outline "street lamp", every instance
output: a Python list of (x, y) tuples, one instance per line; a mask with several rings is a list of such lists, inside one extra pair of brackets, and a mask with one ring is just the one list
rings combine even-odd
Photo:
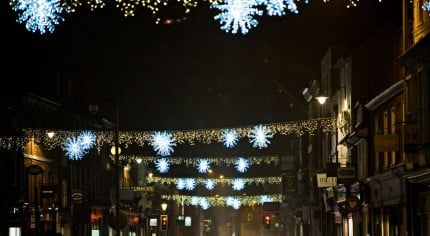
[(165, 212), (167, 209), (168, 204), (166, 203), (162, 203), (161, 206), (163, 212)]

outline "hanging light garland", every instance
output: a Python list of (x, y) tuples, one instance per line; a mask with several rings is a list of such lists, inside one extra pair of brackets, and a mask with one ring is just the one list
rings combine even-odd
[[(211, 8), (219, 10), (218, 14), (214, 16), (214, 20), (219, 20), (221, 25), (220, 29), (226, 32), (247, 34), (250, 29), (257, 26), (259, 23), (255, 16), (261, 16), (265, 13), (269, 16), (282, 16), (286, 15), (286, 10), (292, 13), (298, 14), (298, 10), (297, 3), (301, 0), (177, 0), (175, 1), (182, 5), (185, 14), (187, 14), (200, 3), (205, 2), (209, 3)], [(12, 8), (18, 15), (18, 23), (25, 23), (27, 31), (43, 33), (48, 32), (52, 33), (57, 25), (64, 20), (63, 13), (73, 13), (80, 7), (84, 5), (88, 5), (92, 11), (105, 7), (108, 1), (98, 0), (9, 0)], [(141, 7), (150, 11), (157, 25), (161, 20), (158, 15), (161, 7), (165, 7), (169, 4), (169, 0), (110, 0), (122, 12), (125, 17), (136, 15), (136, 11)], [(355, 7), (358, 5), (359, 0), (348, 0), (346, 8)], [(428, 1), (421, 7), (428, 10)], [(302, 1), (307, 4), (308, 0)], [(328, 0), (323, 0), (323, 2), (328, 2)]]
[(236, 178), (231, 181), (232, 189), (238, 191), (243, 190), (245, 188), (245, 184), (246, 184), (244, 180), (240, 178)]
[(197, 169), (199, 173), (207, 173), (210, 168), (210, 161), (207, 159), (199, 159), (197, 162)]
[(165, 158), (159, 158), (155, 163), (156, 168), (158, 172), (163, 173), (167, 173), (170, 167), (169, 161)]
[[(262, 156), (254, 157), (249, 157), (168, 157), (169, 163), (172, 165), (181, 165), (183, 164), (187, 166), (197, 166), (200, 159), (206, 159), (211, 164), (219, 166), (223, 165), (228, 166), (234, 165), (236, 170), (243, 173), (252, 165), (258, 165), (262, 164), (271, 165), (278, 165), (279, 161), (279, 156)], [(120, 155), (119, 158), (121, 161), (130, 163), (139, 161), (139, 163), (147, 166), (155, 162), (160, 158), (156, 156), (147, 156), (125, 155)], [(115, 157), (112, 157), (113, 162)]]
[[(186, 188), (188, 179), (192, 179), (193, 185), (205, 185), (208, 179), (204, 178), (188, 178), (166, 177), (157, 177), (153, 176), (147, 178), (147, 183), (151, 184), (174, 185), (176, 184), (177, 188), (180, 189)], [(281, 184), (281, 177), (251, 177), (249, 178), (239, 178), (244, 184), (248, 185), (255, 184), (253, 185), (274, 184)], [(215, 185), (232, 185), (235, 183), (235, 179), (229, 178), (210, 178), (214, 181)]]
[[(319, 128), (323, 132), (333, 131), (337, 127), (336, 118), (329, 118), (325, 118), (278, 123), (266, 124), (260, 126), (265, 127), (266, 132), (270, 130), (270, 136), (280, 135), (293, 135), (300, 136), (306, 134), (313, 135)], [(55, 130), (56, 135), (51, 138), (47, 138), (47, 130), (33, 129), (23, 129), (23, 137), (0, 137), (0, 143), (3, 148), (10, 148), (18, 145), (22, 148), (32, 137), (35, 143), (43, 145), (48, 151), (63, 146), (66, 140), (71, 137), (75, 136), (76, 131)], [(198, 143), (209, 144), (215, 142), (223, 143), (223, 133), (225, 129), (205, 129), (201, 130), (195, 130), (173, 131), (169, 132), (169, 141), (162, 146), (155, 146), (157, 152), (162, 152), (162, 154), (171, 154), (174, 145), (187, 143), (191, 145)], [(130, 145), (135, 145), (142, 147), (148, 144), (155, 144), (155, 139), (154, 132), (150, 131), (119, 131), (119, 143), (126, 148)], [(260, 140), (260, 134), (255, 130), (255, 126), (246, 126), (244, 127), (232, 128), (237, 134), (238, 139), (248, 137), (252, 140), (254, 145), (258, 148), (262, 148), (269, 143), (267, 139), (269, 136), (263, 135)], [(110, 145), (114, 145), (114, 132), (110, 131), (92, 131), (96, 138), (95, 145), (99, 149), (105, 144)]]
[(241, 157), (237, 159), (235, 163), (235, 168), (237, 171), (242, 173), (246, 172), (250, 165), (250, 164), (249, 160)]
[(72, 137), (68, 138), (64, 144), (63, 150), (67, 152), (64, 154), (70, 158), (68, 159), (76, 160), (80, 160), (88, 151), (88, 150), (92, 148), (94, 144), (95, 138), (92, 132), (90, 131), (85, 131), (80, 134), (80, 135), (76, 137)]
[(195, 206), (199, 205), (202, 201), (201, 199), (204, 198), (208, 205), (214, 207), (223, 207), (230, 206), (238, 209), (242, 206), (262, 205), (264, 202), (260, 201), (263, 199), (269, 199), (273, 202), (281, 202), (282, 198), (281, 194), (272, 194), (270, 195), (250, 195), (228, 196), (199, 196), (177, 195), (161, 195), (161, 199), (165, 200), (174, 201), (179, 205), (183, 204), (187, 206), (191, 205)]

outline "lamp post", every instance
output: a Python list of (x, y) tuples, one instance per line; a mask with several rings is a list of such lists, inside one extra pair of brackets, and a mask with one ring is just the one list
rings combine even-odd
[[(118, 103), (116, 99), (101, 99), (104, 101), (112, 102), (114, 106), (114, 123), (115, 121), (114, 128), (114, 147), (111, 148), (111, 152), (114, 156), (115, 162), (115, 170), (116, 168), (115, 175), (116, 182), (115, 197), (115, 205), (116, 221), (115, 223), (118, 229), (116, 230), (116, 234), (119, 236), (120, 234), (119, 230), (120, 222), (119, 214), (120, 194), (120, 186), (121, 188), (120, 179), (120, 173), (121, 173), (119, 160), (119, 156), (121, 151), (119, 147), (119, 112)], [(89, 106), (89, 110), (92, 114), (96, 114), (98, 112), (99, 108), (97, 104), (90, 104)]]

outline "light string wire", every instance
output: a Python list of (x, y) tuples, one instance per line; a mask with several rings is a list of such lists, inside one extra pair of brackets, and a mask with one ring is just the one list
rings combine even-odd
[(173, 195), (161, 195), (161, 199), (172, 201), (175, 201), (179, 205), (183, 204), (187, 206), (192, 205), (191, 201), (192, 197), (205, 198), (208, 203), (209, 203), (211, 207), (223, 207), (227, 206), (227, 199), (231, 197), (239, 200), (242, 206), (260, 205), (264, 203), (262, 200), (262, 196), (269, 197), (272, 202), (281, 202), (282, 198), (281, 194), (257, 195), (248, 195), (226, 196), (197, 196), (183, 195), (175, 194)]
[[(31, 140), (38, 144), (42, 144), (47, 150), (52, 150), (56, 148), (62, 147), (67, 139), (77, 135), (81, 130), (54, 130), (50, 129), (49, 131), (54, 131), (55, 135), (50, 139), (47, 135), (48, 130), (40, 129), (23, 129), (23, 133), (22, 137), (12, 136), (0, 136), (0, 147), (10, 149), (15, 147), (22, 148)], [(261, 124), (271, 131), (271, 135), (292, 135), (301, 136), (305, 134), (314, 135), (316, 131), (328, 132), (333, 131), (337, 128), (337, 119), (332, 117), (322, 118), (266, 124)], [(178, 144), (185, 144), (194, 145), (197, 143), (209, 144), (213, 142), (222, 142), (224, 130), (229, 129), (236, 131), (239, 139), (249, 137), (255, 125), (247, 126), (227, 128), (168, 131), (171, 134)], [(156, 131), (119, 131), (119, 143), (126, 148), (133, 144), (142, 147), (150, 143), (151, 137)], [(114, 131), (106, 131), (94, 130), (93, 132), (96, 138), (95, 145), (99, 151), (104, 144), (114, 145)]]

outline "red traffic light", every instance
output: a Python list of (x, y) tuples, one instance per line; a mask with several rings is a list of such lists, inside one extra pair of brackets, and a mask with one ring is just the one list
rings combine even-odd
[(166, 229), (167, 231), (168, 225), (168, 216), (166, 215), (161, 215), (161, 230), (165, 231)]
[(264, 224), (264, 228), (266, 229), (270, 229), (271, 227), (271, 216), (269, 215), (265, 215), (263, 218)]

